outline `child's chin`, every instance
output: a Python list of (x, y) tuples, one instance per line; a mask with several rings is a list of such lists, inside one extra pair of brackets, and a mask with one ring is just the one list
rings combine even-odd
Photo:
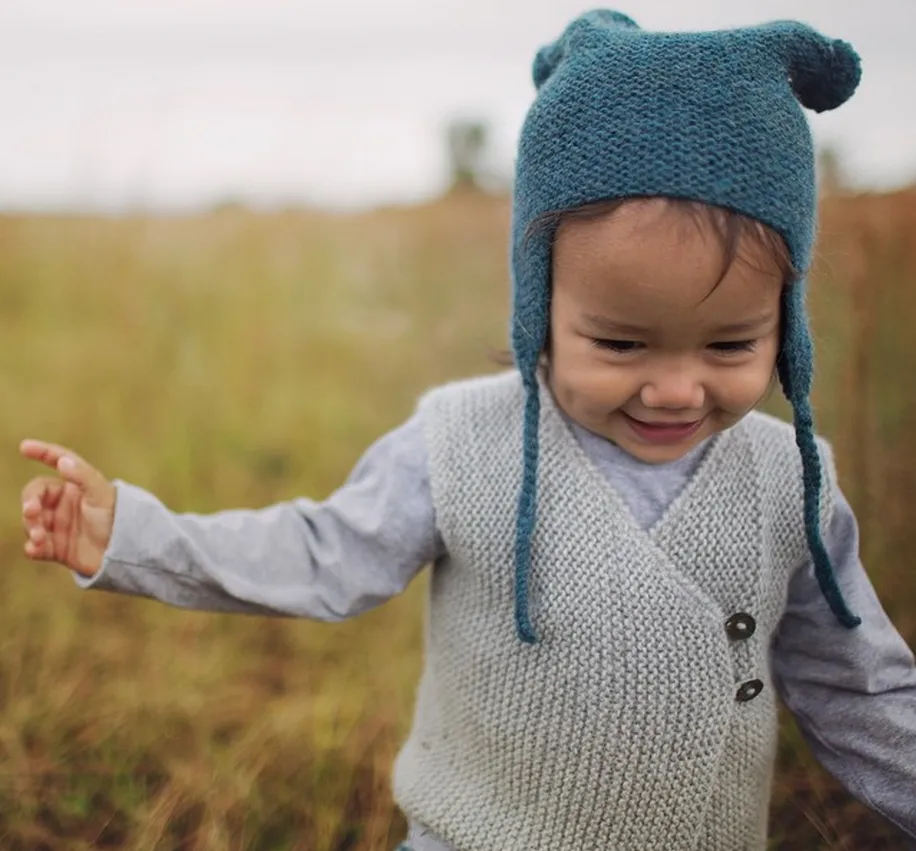
[(660, 464), (675, 461), (687, 454), (696, 443), (692, 441), (688, 444), (682, 445), (648, 446), (642, 445), (620, 446), (640, 461), (652, 464)]
[(657, 464), (675, 461), (687, 454), (707, 435), (702, 430), (681, 441), (670, 443), (653, 443), (641, 441), (637, 438), (611, 437), (612, 441), (633, 457), (645, 463)]

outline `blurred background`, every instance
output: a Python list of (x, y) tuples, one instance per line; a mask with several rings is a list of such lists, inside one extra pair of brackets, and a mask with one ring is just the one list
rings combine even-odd
[[(424, 577), (401, 597), (354, 621), (333, 625), (181, 612), (141, 600), (78, 592), (63, 570), (29, 564), (21, 555), (18, 491), (35, 470), (17, 457), (16, 446), (27, 434), (69, 444), (109, 475), (149, 488), (177, 512), (256, 506), (303, 495), (320, 500), (338, 487), (368, 444), (409, 416), (419, 392), (447, 379), (498, 369), (491, 354), (505, 346), (509, 294), (506, 258), (514, 144), (532, 93), (530, 67), (534, 52), (590, 6), (568, 0), (466, 0), (327, 3), (274, 0), (32, 0), (27, 4), (0, 0), (0, 386), (3, 500), (0, 537), (0, 849), (14, 851), (105, 848), (130, 849), (364, 851), (393, 848), (404, 830), (388, 788), (391, 762), (409, 726), (420, 655)], [(810, 294), (819, 357), (815, 401), (819, 426), (836, 446), (842, 485), (860, 520), (863, 560), (897, 628), (916, 647), (916, 522), (916, 347), (916, 55), (911, 46), (916, 10), (911, 0), (694, 0), (646, 0), (622, 10), (652, 29), (711, 29), (793, 17), (853, 43), (863, 57), (864, 81), (852, 102), (811, 120), (820, 153), (821, 228)], [(849, 796), (814, 763), (789, 718), (785, 718), (772, 814), (773, 849), (905, 848), (894, 828)]]

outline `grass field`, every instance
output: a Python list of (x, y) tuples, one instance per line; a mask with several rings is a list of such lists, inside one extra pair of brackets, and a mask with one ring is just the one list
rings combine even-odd
[[(0, 217), (0, 366), (2, 511), (0, 523), (0, 850), (53, 851), (106, 848), (166, 851), (380, 851), (396, 845), (404, 825), (390, 800), (390, 765), (408, 725), (419, 667), (421, 579), (403, 596), (355, 621), (337, 625), (187, 613), (142, 600), (78, 591), (63, 569), (29, 564), (20, 553), (19, 489), (35, 470), (16, 455), (19, 439), (31, 435), (69, 444), (112, 476), (153, 490), (176, 511), (263, 505), (300, 494), (321, 499), (337, 487), (368, 443), (408, 416), (418, 393), (441, 380), (496, 369), (490, 353), (505, 346), (507, 206), (502, 200), (462, 196), (422, 207), (340, 218), (300, 212), (259, 215), (229, 209), (185, 220)], [(821, 430), (835, 441), (844, 488), (860, 518), (865, 562), (894, 621), (911, 646), (916, 646), (916, 516), (916, 341), (916, 191), (894, 195), (831, 199), (825, 206), (812, 299), (819, 353), (816, 402)], [(785, 724), (772, 814), (773, 848), (789, 850), (903, 848), (892, 829), (844, 794), (812, 761), (789, 722)]]

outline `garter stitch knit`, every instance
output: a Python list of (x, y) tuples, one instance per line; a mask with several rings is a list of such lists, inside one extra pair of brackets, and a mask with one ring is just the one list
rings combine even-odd
[[(714, 438), (688, 487), (648, 531), (643, 530), (580, 447), (545, 387), (539, 384), (542, 487), (530, 585), (541, 640), (533, 646), (505, 639), (505, 622), (512, 614), (514, 522), (503, 509), (521, 483), (517, 449), (526, 389), (519, 373), (513, 372), (434, 389), (420, 404), (435, 513), (447, 554), (435, 564), (430, 580), (424, 661), (412, 730), (394, 766), (394, 797), (407, 815), (457, 851), (653, 851), (764, 851), (777, 721), (775, 689), (770, 685), (769, 646), (785, 607), (788, 580), (807, 555), (803, 521), (801, 463), (790, 426), (756, 411)], [(821, 509), (824, 522), (833, 510), (834, 474), (829, 447), (818, 440), (826, 481)], [(725, 624), (738, 612), (753, 613), (757, 630), (746, 640), (729, 640)], [(736, 701), (741, 685), (759, 680), (765, 685), (753, 700)]]
[(850, 628), (859, 624), (841, 597), (821, 536), (818, 510), (822, 481), (809, 396), (812, 374), (812, 350), (805, 305), (804, 274), (809, 267), (815, 234), (816, 194), (813, 141), (802, 107), (820, 111), (837, 108), (854, 93), (860, 78), (859, 57), (846, 42), (828, 39), (801, 23), (784, 22), (727, 31), (691, 33), (646, 32), (621, 13), (598, 9), (573, 21), (560, 39), (537, 52), (532, 71), (538, 92), (524, 123), (519, 144), (514, 195), (511, 256), (513, 283), (512, 349), (526, 389), (522, 452), (523, 470), (517, 498), (514, 601), (517, 633), (524, 642), (535, 642), (535, 631), (529, 613), (529, 573), (533, 569), (531, 544), (540, 508), (537, 485), (539, 456), (537, 370), (548, 328), (552, 234), (529, 230), (538, 216), (604, 200), (650, 196), (678, 197), (732, 209), (768, 225), (783, 236), (802, 279), (785, 288), (782, 299), (782, 337), (777, 369), (782, 388), (793, 409), (796, 442), (803, 464), (805, 534), (821, 589), (839, 621)]

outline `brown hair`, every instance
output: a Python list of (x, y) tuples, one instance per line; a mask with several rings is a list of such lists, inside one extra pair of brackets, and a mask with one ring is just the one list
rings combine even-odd
[[(732, 264), (739, 259), (745, 260), (741, 255), (742, 241), (746, 238), (760, 246), (776, 263), (785, 285), (792, 283), (801, 276), (799, 271), (794, 267), (788, 247), (783, 237), (773, 229), (755, 219), (733, 210), (687, 199), (677, 198), (664, 198), (671, 210), (690, 218), (699, 230), (711, 229), (720, 242), (723, 252), (723, 265), (716, 287), (721, 283)], [(529, 224), (524, 237), (526, 241), (538, 235), (547, 234), (552, 242), (560, 226), (570, 220), (593, 220), (613, 214), (636, 198), (625, 198), (590, 203), (578, 207), (545, 213), (537, 217)]]

